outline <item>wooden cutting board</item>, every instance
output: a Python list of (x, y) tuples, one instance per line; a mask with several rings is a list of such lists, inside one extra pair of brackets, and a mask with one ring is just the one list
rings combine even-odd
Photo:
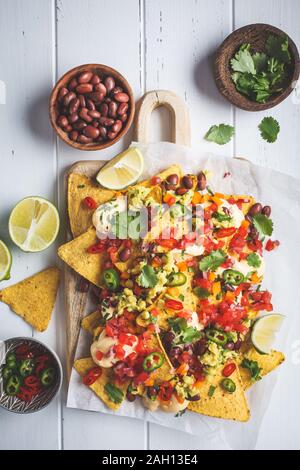
[[(181, 145), (190, 146), (190, 123), (188, 109), (184, 102), (174, 93), (169, 91), (160, 90), (148, 92), (142, 97), (137, 106), (135, 121), (134, 140), (146, 144), (148, 143), (151, 115), (154, 109), (161, 106), (165, 106), (170, 111), (171, 122), (172, 138), (173, 142)], [(67, 376), (70, 377), (80, 329), (81, 320), (85, 313), (88, 294), (78, 291), (78, 284), (80, 280), (80, 276), (65, 264), (65, 299), (67, 346), (66, 350), (67, 360)], [(99, 170), (107, 161), (79, 161), (72, 165), (65, 174), (65, 190), (67, 195), (67, 189), (68, 177), (70, 173), (78, 173), (90, 177), (95, 177)], [(72, 237), (70, 231), (66, 236), (69, 241)]]

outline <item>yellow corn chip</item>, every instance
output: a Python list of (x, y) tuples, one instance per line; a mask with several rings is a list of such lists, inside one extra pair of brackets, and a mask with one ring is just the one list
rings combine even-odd
[(59, 247), (58, 252), (59, 257), (78, 273), (85, 278), (97, 286), (101, 286), (101, 281), (102, 269), (101, 271), (102, 254), (89, 254), (86, 249), (98, 242), (95, 229), (91, 227), (87, 232)]
[(241, 366), (241, 363), (244, 358), (254, 361), (256, 361), (261, 369), (260, 375), (262, 377), (266, 375), (278, 367), (285, 359), (285, 357), (283, 353), (274, 350), (269, 354), (259, 354), (252, 345), (248, 350), (243, 354), (239, 357), (238, 361), (239, 369), (245, 391), (247, 389), (255, 383), (252, 379), (251, 375), (249, 370)]
[(87, 231), (92, 225), (92, 218), (94, 210), (87, 208), (83, 202), (86, 197), (92, 197), (98, 205), (104, 204), (110, 200), (115, 196), (115, 191), (108, 190), (101, 187), (90, 178), (81, 174), (71, 173), (68, 178), (68, 211), (71, 231), (74, 237), (76, 237)]
[[(105, 384), (110, 383), (115, 384), (111, 379), (111, 369), (102, 368), (102, 375), (91, 385), (89, 387), (110, 409), (115, 410), (119, 409), (122, 403), (115, 403), (111, 400), (109, 396), (105, 390)], [(75, 361), (74, 366), (75, 370), (82, 376), (86, 375), (88, 371), (92, 368), (96, 366), (94, 362), (91, 357), (80, 359)], [(117, 384), (116, 385), (123, 393), (123, 398), (122, 402), (124, 401), (126, 393), (128, 387), (128, 383), (126, 383), (121, 385)]]
[(81, 323), (81, 327), (92, 335), (94, 335), (94, 331), (99, 325), (99, 321), (101, 320), (102, 316), (99, 310), (96, 311), (84, 317)]
[(59, 285), (60, 273), (59, 269), (55, 267), (51, 267), (20, 282), (4, 289), (0, 293), (0, 300), (4, 302), (10, 306), (12, 310), (20, 316), (37, 330), (41, 332), (45, 331), (48, 326), (54, 306)]
[[(250, 416), (250, 412), (244, 392), (243, 385), (238, 369), (229, 378), (234, 381), (236, 386), (236, 389), (234, 393), (230, 393), (224, 390), (221, 385), (221, 382), (224, 378), (222, 374), (223, 365), (211, 380), (205, 380), (199, 390), (200, 396), (200, 400), (196, 402), (191, 402), (188, 407), (189, 410), (212, 417), (234, 420), (243, 422), (248, 420)], [(207, 395), (211, 386), (216, 387), (212, 396)]]

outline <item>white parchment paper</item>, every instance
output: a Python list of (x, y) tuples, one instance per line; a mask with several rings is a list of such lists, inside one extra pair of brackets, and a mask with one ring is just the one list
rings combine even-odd
[[(272, 292), (274, 310), (287, 316), (285, 323), (277, 338), (276, 349), (284, 351), (289, 343), (289, 333), (296, 329), (300, 331), (299, 269), (300, 263), (300, 217), (300, 181), (276, 171), (254, 165), (247, 161), (210, 155), (203, 155), (199, 152), (170, 143), (163, 142), (155, 144), (133, 144), (141, 149), (145, 160), (144, 178), (151, 176), (173, 163), (179, 163), (187, 173), (197, 173), (201, 170), (209, 170), (213, 173), (208, 185), (214, 190), (225, 193), (252, 195), (263, 204), (271, 205), (275, 229), (272, 238), (282, 241), (278, 250), (265, 254), (266, 266), (264, 286)], [(69, 387), (67, 406), (69, 407), (141, 419), (190, 433), (201, 438), (201, 449), (212, 444), (214, 448), (233, 449), (250, 449), (255, 446), (261, 422), (270, 401), (273, 390), (280, 380), (280, 370), (272, 373), (256, 384), (246, 393), (252, 414), (248, 423), (237, 423), (204, 416), (187, 411), (180, 419), (161, 411), (152, 412), (144, 408), (138, 400), (133, 403), (124, 402), (117, 412), (110, 411), (89, 388), (83, 385), (80, 376), (73, 370)], [(91, 341), (90, 335), (81, 330), (75, 358), (88, 357)], [(282, 367), (290, 367), (287, 362)], [(224, 178), (225, 173), (231, 174)], [(289, 397), (283, 397), (283, 402)]]

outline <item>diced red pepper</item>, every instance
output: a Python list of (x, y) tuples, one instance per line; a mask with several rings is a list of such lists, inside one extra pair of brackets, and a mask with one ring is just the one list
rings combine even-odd
[(90, 254), (96, 254), (100, 253), (104, 251), (106, 247), (106, 240), (100, 240), (95, 244), (87, 248), (87, 252)]
[(227, 228), (223, 228), (219, 229), (215, 232), (215, 236), (218, 238), (223, 238), (231, 236), (236, 232), (236, 228), (234, 227), (229, 227)]
[(99, 350), (98, 350), (95, 355), (96, 359), (99, 361), (101, 361), (104, 355), (103, 352), (102, 352)]
[(83, 377), (83, 383), (88, 386), (89, 386), (96, 382), (96, 381), (102, 374), (102, 369), (99, 367), (95, 367), (91, 369), (90, 369), (87, 374)]
[(265, 247), (265, 248), (267, 251), (271, 251), (277, 248), (280, 244), (281, 243), (277, 240), (272, 241), (272, 240), (269, 239), (266, 244)]
[(225, 377), (229, 377), (236, 369), (236, 364), (234, 363), (229, 363), (223, 368), (222, 375)]
[(171, 399), (174, 388), (173, 387), (169, 382), (162, 382), (160, 386), (158, 394), (159, 398), (163, 401), (168, 401)]
[(96, 209), (97, 207), (97, 203), (93, 198), (88, 196), (89, 197), (84, 198), (83, 201), (85, 205), (88, 209)]
[(174, 310), (179, 311), (183, 309), (183, 305), (181, 301), (179, 301), (171, 299), (167, 299), (166, 301), (165, 299), (165, 307)]

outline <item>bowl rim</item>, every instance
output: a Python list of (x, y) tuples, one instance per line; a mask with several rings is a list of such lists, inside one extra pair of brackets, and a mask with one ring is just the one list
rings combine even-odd
[(61, 389), (64, 377), (62, 365), (59, 357), (55, 351), (50, 347), (41, 341), (33, 337), (17, 336), (19, 337), (14, 337), (8, 338), (4, 340), (0, 340), (1, 343), (2, 341), (5, 345), (9, 341), (31, 341), (39, 344), (51, 353), (56, 361), (58, 368), (59, 372), (58, 385), (56, 390), (54, 394), (51, 398), (45, 405), (40, 408), (36, 410), (30, 410), (25, 412), (21, 411), (18, 411), (7, 408), (0, 403), (0, 408), (6, 410), (7, 412), (24, 415), (36, 413), (41, 411), (48, 407), (58, 395)]
[[(56, 82), (52, 89), (49, 99), (49, 116), (51, 125), (57, 136), (71, 147), (79, 150), (90, 151), (102, 150), (111, 146), (118, 142), (129, 130), (134, 119), (135, 111), (135, 101), (132, 88), (126, 78), (117, 70), (105, 64), (90, 63), (88, 64), (81, 64), (65, 72)], [(65, 81), (69, 81), (73, 75), (77, 74), (81, 71), (87, 69), (103, 69), (105, 73), (109, 73), (120, 82), (123, 82), (130, 99), (130, 112), (124, 127), (121, 130), (115, 139), (97, 143), (95, 144), (82, 144), (78, 142), (74, 142), (68, 138), (67, 134), (57, 126), (55, 117), (56, 113), (55, 109), (57, 101), (57, 95), (60, 89), (65, 83)]]
[[(267, 110), (278, 105), (292, 93), (293, 89), (292, 84), (299, 79), (300, 71), (300, 62), (298, 49), (295, 43), (289, 35), (284, 31), (277, 27), (267, 23), (250, 23), (252, 24), (245, 25), (231, 32), (223, 41), (217, 49), (215, 53), (214, 64), (214, 77), (215, 83), (220, 93), (228, 102), (237, 107), (244, 110), (253, 112)], [(268, 30), (275, 35), (282, 36), (286, 36), (288, 39), (290, 49), (292, 53), (292, 71), (290, 80), (282, 92), (273, 96), (270, 100), (265, 103), (259, 103), (251, 100), (234, 89), (234, 93), (230, 95), (227, 91), (227, 85), (220, 72), (220, 59), (225, 49), (235, 36), (237, 36), (243, 32), (249, 30), (250, 28), (255, 29), (259, 32), (262, 30)], [(243, 102), (240, 103), (240, 98)]]

